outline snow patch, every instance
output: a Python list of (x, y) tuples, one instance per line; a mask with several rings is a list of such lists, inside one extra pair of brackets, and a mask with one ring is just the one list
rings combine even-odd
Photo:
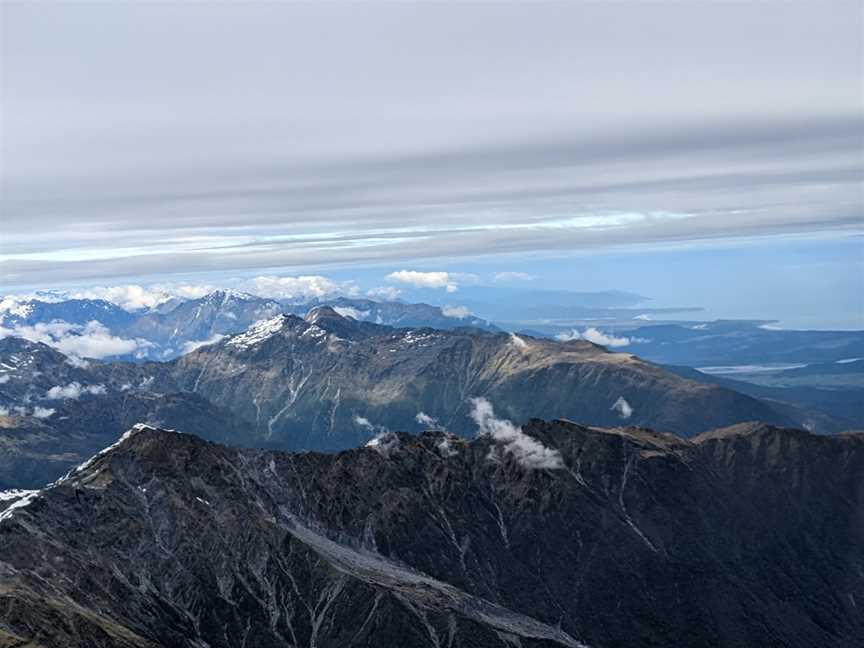
[(235, 336), (228, 340), (226, 345), (235, 347), (241, 349), (245, 349), (263, 342), (277, 334), (283, 326), (287, 317), (281, 314), (271, 319), (260, 320), (252, 325), (243, 333)]

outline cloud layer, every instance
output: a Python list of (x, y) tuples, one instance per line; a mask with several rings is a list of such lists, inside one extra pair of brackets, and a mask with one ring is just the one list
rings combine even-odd
[(132, 354), (151, 345), (148, 341), (141, 339), (131, 339), (115, 336), (102, 324), (96, 321), (91, 321), (85, 325), (76, 325), (61, 321), (54, 321), (49, 323), (37, 323), (33, 325), (15, 325), (10, 328), (0, 327), (0, 338), (12, 336), (19, 337), (36, 342), (41, 342), (55, 348), (70, 357), (73, 363), (80, 362), (80, 358), (86, 357), (99, 359), (111, 356)]
[[(816, 3), (785, 3), (782, 13), (743, 3), (699, 3), (695, 6), (603, 3), (380, 6), (233, 3), (208, 11), (186, 4), (103, 5), (14, 3), (4, 10), (3, 246), (0, 273), (10, 288), (214, 272), (261, 274), (315, 268), (508, 255), (556, 254), (804, 233), (837, 233), (860, 229), (861, 110), (860, 5), (837, 2), (829, 12)], [(146, 305), (145, 297), (129, 293), (124, 303)], [(225, 48), (225, 34), (232, 34), (236, 47)]]

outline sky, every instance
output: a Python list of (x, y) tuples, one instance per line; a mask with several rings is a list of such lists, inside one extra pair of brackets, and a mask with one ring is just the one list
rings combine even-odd
[(862, 5), (857, 2), (466, 4), (422, 3), (75, 3), (0, 4), (0, 219), (0, 276), (2, 292), (73, 286), (166, 282), (208, 284), (267, 276), (320, 275), (373, 287), (395, 285), (387, 276), (399, 270), (479, 275), (494, 288), (499, 273), (529, 274), (534, 288), (632, 290), (669, 305), (696, 304), (715, 316), (777, 318), (795, 326), (864, 328), (864, 155)]

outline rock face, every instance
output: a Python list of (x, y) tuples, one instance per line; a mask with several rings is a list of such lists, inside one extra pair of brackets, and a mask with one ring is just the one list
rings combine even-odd
[(303, 318), (281, 316), (178, 359), (157, 374), (156, 386), (164, 391), (191, 391), (231, 410), (274, 447), (289, 449), (338, 450), (359, 445), (383, 428), (421, 430), (426, 419), (421, 412), (457, 435), (472, 436), (477, 426), (469, 416), (471, 397), (486, 397), (510, 420), (558, 416), (599, 425), (638, 424), (689, 436), (714, 428), (750, 420), (787, 424), (795, 423), (759, 400), (719, 387), (685, 380), (630, 355), (612, 352), (586, 341), (563, 342), (474, 330), (395, 329), (343, 317), (328, 307), (318, 307)]
[(814, 436), (804, 432), (751, 424), (710, 432), (690, 441), (637, 428), (603, 430), (532, 420), (523, 433), (561, 457), (558, 469), (528, 469), (518, 454), (488, 437), (469, 442), (439, 432), (389, 435), (385, 443), (332, 455), (298, 454), (232, 449), (185, 435), (138, 426), (117, 443), (50, 488), (0, 502), (0, 645), (57, 647), (484, 646), (779, 646), (809, 648), (863, 645), (864, 626), (864, 435)]

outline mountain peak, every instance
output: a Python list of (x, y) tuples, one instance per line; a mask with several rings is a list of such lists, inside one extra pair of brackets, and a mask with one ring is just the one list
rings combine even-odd
[(311, 308), (304, 317), (305, 321), (310, 324), (317, 324), (322, 321), (341, 321), (345, 319), (335, 309), (328, 305), (322, 305)]
[(226, 343), (229, 346), (244, 349), (254, 346), (271, 338), (275, 335), (282, 329), (289, 317), (283, 314), (280, 314), (272, 318), (260, 320), (248, 328), (245, 332), (230, 338)]
[(203, 302), (214, 303), (225, 303), (231, 299), (235, 299), (243, 301), (257, 300), (259, 298), (252, 294), (231, 289), (220, 289), (207, 294), (201, 298)]

